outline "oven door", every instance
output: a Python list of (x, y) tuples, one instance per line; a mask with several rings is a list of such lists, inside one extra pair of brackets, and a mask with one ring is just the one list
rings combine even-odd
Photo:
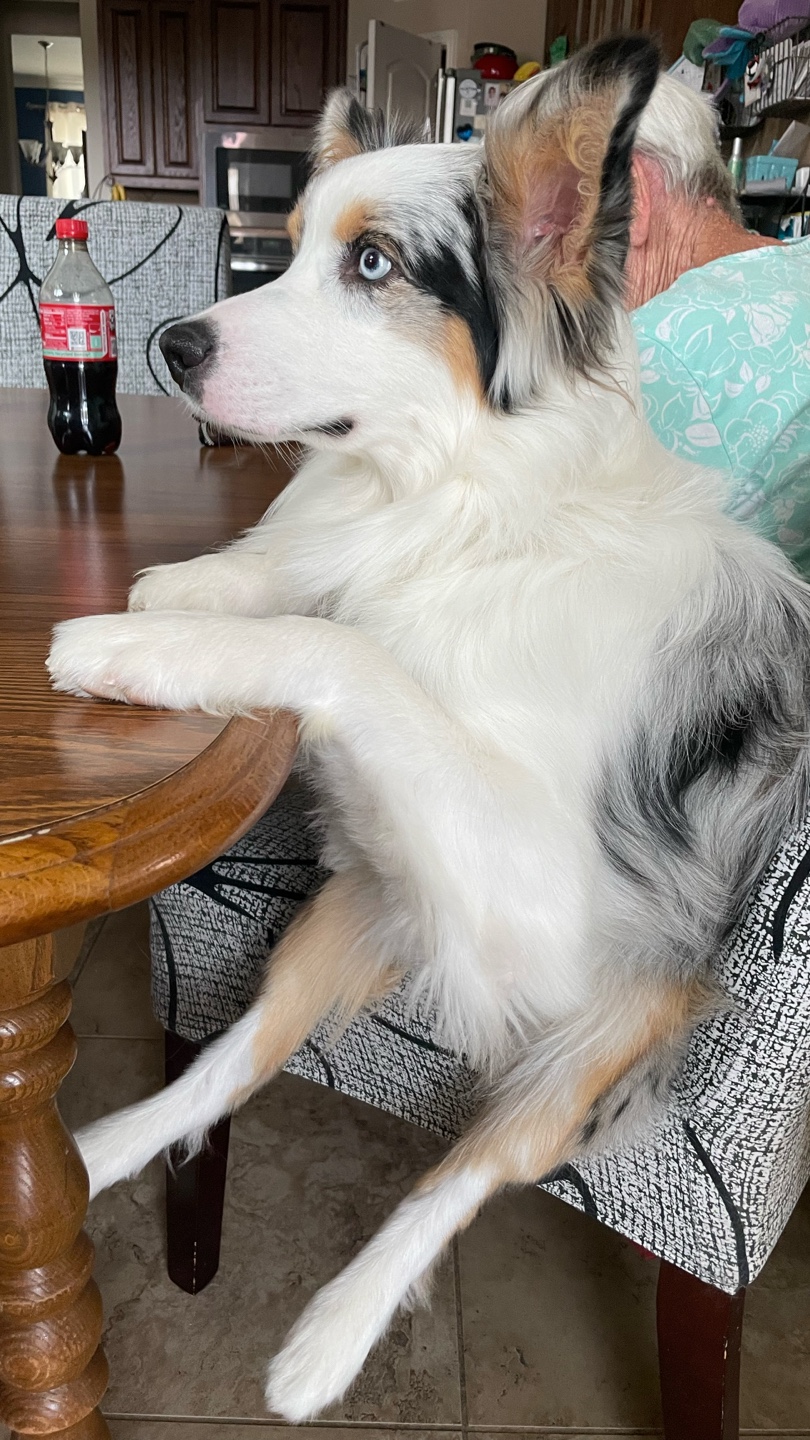
[(232, 237), (231, 258), (232, 294), (242, 294), (260, 287), (274, 280), (287, 269), (292, 260), (292, 249), (289, 238), (285, 235), (260, 234), (243, 231)]

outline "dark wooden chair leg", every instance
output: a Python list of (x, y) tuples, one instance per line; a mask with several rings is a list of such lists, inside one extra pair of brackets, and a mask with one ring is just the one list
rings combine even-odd
[[(228, 1151), (230, 1122), (227, 1118), (211, 1131), (206, 1148), (190, 1160), (183, 1161), (180, 1152), (172, 1151), (166, 1177), (167, 1259), (168, 1275), (178, 1287), (190, 1294), (200, 1293), (216, 1275), (219, 1263)], [(178, 1078), (204, 1047), (166, 1030), (165, 1035), (165, 1077), (167, 1085)]]
[(661, 1387), (665, 1440), (738, 1440), (740, 1354), (745, 1290), (730, 1295), (697, 1279), (680, 1268), (662, 1261), (657, 1292), (657, 1320)]

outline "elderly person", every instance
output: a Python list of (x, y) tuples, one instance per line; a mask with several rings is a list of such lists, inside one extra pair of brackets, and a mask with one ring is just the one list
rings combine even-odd
[(810, 238), (781, 244), (743, 229), (729, 174), (718, 152), (716, 118), (707, 102), (670, 77), (662, 76), (640, 126), (634, 170), (635, 216), (627, 265), (627, 299), (639, 347), (646, 416), (665, 447), (683, 456), (731, 473), (729, 511), (781, 546), (806, 578), (810, 578)]

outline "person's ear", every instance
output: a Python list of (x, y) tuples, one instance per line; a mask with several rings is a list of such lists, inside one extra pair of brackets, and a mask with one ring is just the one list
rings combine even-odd
[(653, 178), (650, 171), (650, 164), (645, 158), (636, 154), (633, 159), (632, 172), (633, 207), (631, 223), (629, 229), (629, 243), (631, 248), (641, 248), (646, 244), (650, 230), (654, 193)]

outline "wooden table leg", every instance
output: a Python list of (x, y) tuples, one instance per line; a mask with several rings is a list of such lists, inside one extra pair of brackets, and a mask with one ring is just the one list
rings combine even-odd
[(92, 1278), (93, 1248), (82, 1228), (88, 1200), (87, 1176), (76, 1148), (57, 1111), (55, 1096), (76, 1055), (75, 1039), (67, 1020), (72, 1002), (68, 983), (53, 981), (51, 937), (45, 937), (0, 949), (0, 1417), (16, 1436), (46, 1436), (69, 1440), (109, 1440), (109, 1430), (97, 1407), (107, 1386), (108, 1368), (100, 1343), (102, 1316), (100, 1295)]

